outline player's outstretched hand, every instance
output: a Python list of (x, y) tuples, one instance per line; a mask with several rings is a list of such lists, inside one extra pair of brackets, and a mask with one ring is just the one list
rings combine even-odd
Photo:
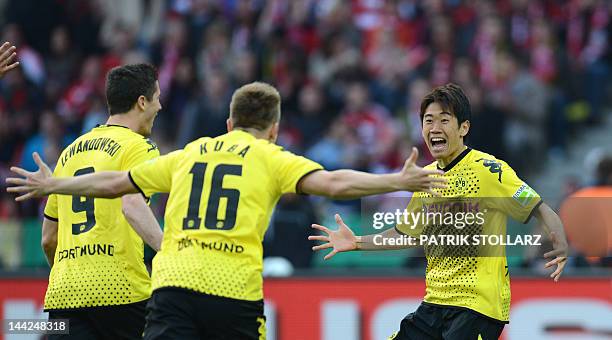
[(328, 235), (312, 235), (308, 237), (309, 240), (314, 241), (323, 241), (323, 244), (312, 247), (313, 251), (324, 250), (322, 249), (333, 248), (331, 252), (326, 255), (323, 259), (327, 260), (335, 255), (336, 253), (350, 251), (357, 249), (357, 238), (348, 226), (344, 223), (339, 214), (334, 215), (339, 228), (337, 230), (333, 231), (321, 225), (316, 224), (312, 224), (312, 228), (319, 230)]
[(16, 56), (16, 47), (9, 43), (10, 42), (6, 42), (0, 46), (0, 78), (2, 78), (5, 74), (19, 65), (19, 61), (13, 61)]
[(406, 161), (403, 168), (399, 174), (400, 178), (400, 185), (402, 189), (414, 192), (427, 192), (435, 196), (439, 195), (433, 191), (437, 188), (442, 189), (447, 188), (447, 179), (438, 176), (444, 175), (444, 172), (440, 170), (426, 170), (416, 165), (416, 161), (418, 157), (418, 151), (416, 147), (413, 147), (411, 155)]
[(549, 268), (556, 265), (556, 269), (550, 276), (556, 282), (558, 282), (561, 275), (567, 262), (568, 250), (568, 245), (565, 241), (559, 240), (555, 232), (551, 232), (550, 236), (553, 246), (553, 250), (544, 254), (544, 258), (548, 259), (555, 257), (545, 264), (545, 268)]
[(17, 201), (22, 201), (37, 197), (46, 196), (49, 192), (48, 190), (50, 185), (49, 180), (52, 176), (52, 172), (48, 166), (43, 162), (38, 153), (34, 152), (33, 155), (34, 160), (39, 167), (38, 171), (34, 172), (30, 172), (18, 167), (11, 167), (10, 170), (23, 177), (10, 177), (6, 179), (6, 183), (14, 186), (7, 187), (7, 191), (22, 194), (14, 199)]

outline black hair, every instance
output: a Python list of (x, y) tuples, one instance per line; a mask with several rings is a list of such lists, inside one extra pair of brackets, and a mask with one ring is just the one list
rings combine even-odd
[(451, 83), (434, 88), (429, 94), (427, 94), (421, 102), (420, 111), (420, 117), (423, 122), (425, 111), (429, 105), (435, 102), (439, 104), (446, 112), (450, 113), (456, 117), (459, 125), (465, 121), (471, 121), (471, 109), (469, 101), (467, 97), (459, 85)]
[(144, 64), (135, 64), (116, 67), (109, 71), (106, 82), (106, 98), (110, 115), (121, 114), (127, 112), (132, 109), (141, 95), (146, 97), (150, 102), (156, 90), (157, 72), (154, 66), (142, 63)]

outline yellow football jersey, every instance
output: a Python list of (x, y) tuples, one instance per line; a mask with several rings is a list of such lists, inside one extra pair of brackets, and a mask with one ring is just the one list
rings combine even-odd
[[(50, 195), (44, 213), (46, 218), (58, 221), (58, 242), (44, 303), (45, 310), (128, 304), (145, 300), (151, 295), (150, 278), (143, 261), (144, 251), (144, 243), (128, 223), (122, 213), (121, 198), (107, 199), (65, 195)], [(128, 170), (145, 161), (159, 156), (159, 152), (155, 144), (141, 135), (125, 127), (114, 125), (102, 125), (79, 137), (61, 153), (54, 171), (54, 176), (67, 177), (102, 171)]]
[(296, 193), (296, 187), (300, 179), (311, 172), (322, 169), (321, 165), (300, 156), (295, 155), (268, 141), (256, 138), (247, 132), (235, 130), (215, 138), (201, 138), (189, 144), (184, 148), (140, 165), (130, 171), (130, 177), (135, 185), (147, 195), (157, 192), (170, 192), (165, 213), (164, 237), (160, 251), (153, 260), (152, 285), (154, 290), (163, 287), (180, 287), (208, 294), (237, 299), (253, 301), (262, 299), (262, 241), (275, 205), (283, 193)]
[[(395, 227), (400, 233), (415, 237), (422, 235), (469, 235), (469, 246), (456, 246), (462, 241), (456, 240), (454, 245), (431, 244), (425, 241), (425, 253), (427, 258), (425, 303), (465, 307), (500, 321), (507, 322), (509, 318), (510, 294), (510, 283), (504, 246), (497, 246), (486, 249), (489, 253), (483, 256), (483, 241), (474, 242), (473, 236), (506, 235), (507, 216), (526, 224), (532, 214), (542, 201), (538, 194), (520, 179), (506, 163), (486, 153), (468, 148), (443, 170), (450, 186), (446, 189), (438, 189), (439, 197), (432, 197), (426, 193), (415, 193), (407, 208), (407, 212), (449, 212), (455, 216), (465, 216), (465, 212), (472, 212), (473, 219), (467, 229), (463, 220), (459, 226), (456, 221), (440, 223), (434, 219), (424, 220), (418, 225), (399, 224)], [(437, 169), (437, 161), (425, 167), (429, 169)], [(481, 213), (479, 222), (475, 212)], [(459, 212), (464, 215), (455, 215)]]

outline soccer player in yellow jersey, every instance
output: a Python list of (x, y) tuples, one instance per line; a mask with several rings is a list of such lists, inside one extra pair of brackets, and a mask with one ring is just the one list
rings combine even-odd
[(265, 339), (262, 281), (262, 241), (275, 205), (283, 193), (313, 194), (337, 198), (351, 198), (397, 190), (428, 191), (444, 186), (445, 180), (429, 176), (442, 173), (438, 170), (425, 170), (415, 165), (416, 149), (399, 173), (378, 175), (349, 170), (326, 171), (317, 163), (289, 152), (274, 144), (278, 134), (280, 115), (280, 95), (276, 89), (266, 83), (251, 83), (240, 88), (233, 94), (227, 126), (228, 133), (214, 138), (201, 138), (176, 151), (140, 165), (127, 172), (106, 172), (69, 179), (50, 177), (45, 165), (39, 161), (40, 170), (35, 173), (13, 168), (27, 179), (13, 178), (7, 181), (16, 185), (10, 192), (27, 192), (17, 200), (50, 193), (77, 193), (102, 197), (111, 197), (141, 191), (146, 195), (158, 192), (170, 192), (166, 209), (164, 238), (161, 249), (153, 261), (153, 295), (149, 304), (144, 339)]
[[(151, 292), (151, 281), (143, 260), (144, 252), (143, 239), (155, 249), (159, 249), (163, 233), (142, 194), (133, 194), (114, 199), (98, 199), (76, 195), (50, 195), (44, 211), (42, 246), (51, 267), (49, 283), (44, 302), (44, 309), (49, 312), (49, 319), (70, 319), (68, 339), (131, 339), (141, 337), (145, 322), (145, 306)], [(75, 176), (109, 170), (128, 170), (141, 163), (159, 156), (159, 152), (155, 144), (148, 139), (156, 114), (161, 108), (159, 101), (160, 92), (154, 67), (145, 63), (114, 68), (107, 76), (106, 93), (110, 116), (106, 124), (97, 127), (79, 137), (61, 153), (54, 171), (54, 176)], [(50, 339), (65, 338), (60, 335), (50, 335)]]
[[(507, 164), (491, 155), (467, 147), (464, 143), (464, 137), (468, 134), (471, 114), (469, 102), (462, 89), (452, 83), (435, 89), (424, 98), (421, 104), (422, 136), (436, 161), (424, 168), (444, 170), (443, 177), (448, 179), (449, 188), (435, 190), (439, 197), (433, 197), (428, 193), (415, 193), (407, 208), (407, 212), (415, 213), (421, 211), (444, 210), (458, 202), (470, 202), (489, 211), (481, 216), (484, 222), (480, 231), (482, 236), (505, 234), (507, 216), (525, 223), (534, 215), (549, 233), (555, 249), (544, 256), (553, 259), (547, 263), (546, 267), (558, 266), (551, 276), (557, 282), (566, 263), (567, 245), (561, 221), (554, 211), (543, 202), (537, 193), (521, 180)], [(468, 247), (459, 247), (459, 243), (437, 247), (428, 243), (429, 236), (424, 243), (428, 264), (426, 270), (426, 293), (424, 301), (417, 311), (406, 316), (402, 322), (399, 331), (391, 339), (497, 339), (509, 319), (510, 287), (505, 253), (498, 248), (487, 249), (498, 253), (489, 253), (484, 256), (474, 256)], [(420, 235), (437, 236), (443, 233), (453, 234), (453, 229), (465, 227), (457, 224), (440, 227), (441, 222), (430, 220), (431, 225), (424, 225), (421, 221), (411, 224), (402, 223), (377, 235), (355, 236), (338, 215), (335, 216), (340, 229), (333, 231), (321, 225), (312, 225), (324, 235), (310, 236), (310, 240), (324, 241), (322, 245), (314, 246), (313, 250), (332, 249), (326, 258), (345, 251), (399, 249), (407, 246), (382, 244), (384, 239), (401, 239), (403, 234), (414, 237), (413, 245), (419, 245)]]

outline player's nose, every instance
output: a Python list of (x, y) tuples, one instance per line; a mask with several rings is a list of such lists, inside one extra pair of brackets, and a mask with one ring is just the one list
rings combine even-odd
[(439, 122), (434, 121), (431, 127), (430, 131), (433, 132), (442, 132), (442, 124)]

